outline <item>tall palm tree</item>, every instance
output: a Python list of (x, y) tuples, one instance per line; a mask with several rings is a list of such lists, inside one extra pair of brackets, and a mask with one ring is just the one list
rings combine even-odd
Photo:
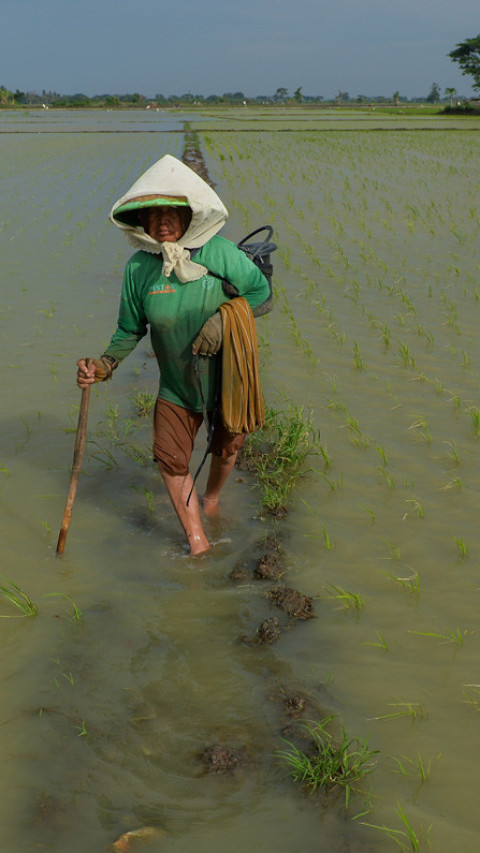
[(445, 88), (445, 95), (449, 96), (450, 98), (450, 108), (454, 107), (453, 106), (453, 99), (457, 94), (457, 90), (453, 87), (449, 87)]

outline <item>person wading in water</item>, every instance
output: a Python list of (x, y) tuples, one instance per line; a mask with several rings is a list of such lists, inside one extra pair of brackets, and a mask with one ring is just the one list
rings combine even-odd
[[(149, 168), (113, 206), (110, 220), (126, 233), (136, 250), (125, 268), (117, 327), (104, 354), (98, 358), (81, 358), (77, 363), (77, 385), (83, 389), (96, 382), (109, 380), (118, 365), (147, 333), (149, 326), (152, 345), (160, 371), (160, 382), (154, 417), (154, 456), (171, 500), (186, 535), (191, 555), (200, 555), (211, 547), (203, 528), (198, 500), (189, 466), (195, 438), (205, 414), (214, 419), (209, 448), (212, 456), (206, 488), (201, 503), (205, 516), (217, 512), (220, 492), (235, 464), (238, 451), (244, 442), (246, 433), (261, 425), (263, 408), (259, 386), (255, 392), (259, 410), (246, 418), (251, 421), (249, 428), (226, 425), (217, 401), (219, 379), (218, 360), (225, 357), (228, 342), (225, 332), (237, 324), (241, 331), (248, 326), (247, 343), (257, 355), (253, 317), (271, 296), (268, 282), (256, 265), (232, 242), (218, 235), (229, 214), (215, 192), (188, 167), (168, 154)], [(235, 298), (226, 295), (222, 280), (233, 286)], [(193, 370), (196, 354), (206, 357), (198, 360), (198, 371)]]

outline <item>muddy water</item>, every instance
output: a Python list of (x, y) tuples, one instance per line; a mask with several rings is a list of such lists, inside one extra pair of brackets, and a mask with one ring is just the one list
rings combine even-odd
[[(164, 153), (181, 154), (181, 135), (166, 134), (19, 136), (1, 138), (6, 203), (2, 207), (2, 438), (0, 479), (2, 574), (27, 592), (40, 610), (35, 618), (3, 619), (2, 797), (1, 814), (5, 849), (103, 851), (124, 831), (147, 825), (159, 831), (148, 847), (153, 851), (230, 850), (383, 851), (396, 846), (379, 832), (344, 819), (339, 802), (306, 797), (291, 784), (273, 757), (287, 720), (281, 703), (285, 691), (304, 691), (310, 720), (334, 713), (349, 731), (381, 751), (371, 782), (372, 823), (405, 829), (395, 811), (399, 802), (423, 843), (428, 826), (435, 851), (476, 850), (480, 824), (468, 796), (479, 776), (474, 748), (479, 720), (473, 703), (479, 652), (476, 620), (479, 548), (476, 518), (479, 474), (475, 422), (480, 354), (477, 339), (477, 191), (469, 165), (478, 145), (474, 135), (417, 134), (381, 137), (286, 135), (212, 135), (205, 144), (211, 174), (233, 216), (227, 230), (233, 238), (269, 219), (275, 225), (281, 250), (276, 259), (277, 313), (261, 321), (266, 401), (280, 407), (286, 395), (312, 412), (331, 462), (316, 457), (289, 516), (279, 523), (260, 517), (257, 494), (243, 473), (228, 483), (221, 517), (208, 525), (216, 547), (200, 561), (186, 557), (178, 525), (149, 459), (150, 423), (136, 415), (133, 399), (144, 388), (153, 393), (158, 379), (145, 341), (107, 384), (93, 391), (87, 452), (65, 554), (60, 560), (53, 555), (69, 477), (79, 393), (74, 384), (74, 361), (81, 355), (100, 352), (114, 328), (122, 267), (130, 251), (105, 220), (111, 204), (142, 170)], [(240, 582), (229, 579), (233, 569), (251, 561), (259, 540), (274, 529), (281, 539), (290, 584), (315, 597), (316, 620), (291, 624), (274, 647), (243, 643), (272, 612), (263, 585), (249, 574)], [(205, 774), (199, 759), (201, 750), (216, 743), (245, 750), (247, 761), (232, 777)], [(365, 608), (356, 615), (328, 596), (329, 583), (363, 596)], [(431, 775), (423, 784), (413, 763), (420, 754)], [(5, 601), (0, 615), (16, 614)], [(84, 615), (76, 621), (72, 600)]]

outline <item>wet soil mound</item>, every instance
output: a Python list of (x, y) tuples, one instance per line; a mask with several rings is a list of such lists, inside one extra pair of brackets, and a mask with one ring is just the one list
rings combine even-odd
[(304, 595), (295, 589), (283, 586), (277, 586), (270, 590), (267, 595), (271, 602), (278, 607), (291, 618), (306, 620), (314, 617), (315, 615), (313, 611), (312, 598)]
[(237, 767), (245, 763), (246, 759), (245, 748), (232, 748), (217, 744), (205, 748), (202, 752), (200, 758), (203, 765), (207, 772), (213, 773), (219, 775), (232, 775)]

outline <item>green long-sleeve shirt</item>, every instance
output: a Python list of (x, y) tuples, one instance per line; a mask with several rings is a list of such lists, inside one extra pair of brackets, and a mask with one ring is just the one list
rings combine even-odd
[[(192, 345), (205, 321), (216, 312), (219, 306), (228, 300), (222, 287), (221, 279), (225, 279), (236, 287), (239, 296), (245, 297), (253, 310), (269, 297), (269, 285), (259, 269), (231, 242), (217, 235), (212, 238), (195, 255), (195, 262), (203, 264), (213, 275), (207, 274), (199, 280), (181, 283), (173, 272), (168, 279), (162, 273), (162, 258), (139, 250), (131, 257), (125, 269), (117, 328), (105, 353), (120, 361), (126, 357), (146, 334), (149, 325), (152, 344), (160, 370), (159, 397), (193, 411), (202, 411), (202, 400), (198, 383), (193, 374)], [(215, 403), (216, 367), (217, 357), (201, 360), (203, 394), (208, 408), (213, 408)]]

